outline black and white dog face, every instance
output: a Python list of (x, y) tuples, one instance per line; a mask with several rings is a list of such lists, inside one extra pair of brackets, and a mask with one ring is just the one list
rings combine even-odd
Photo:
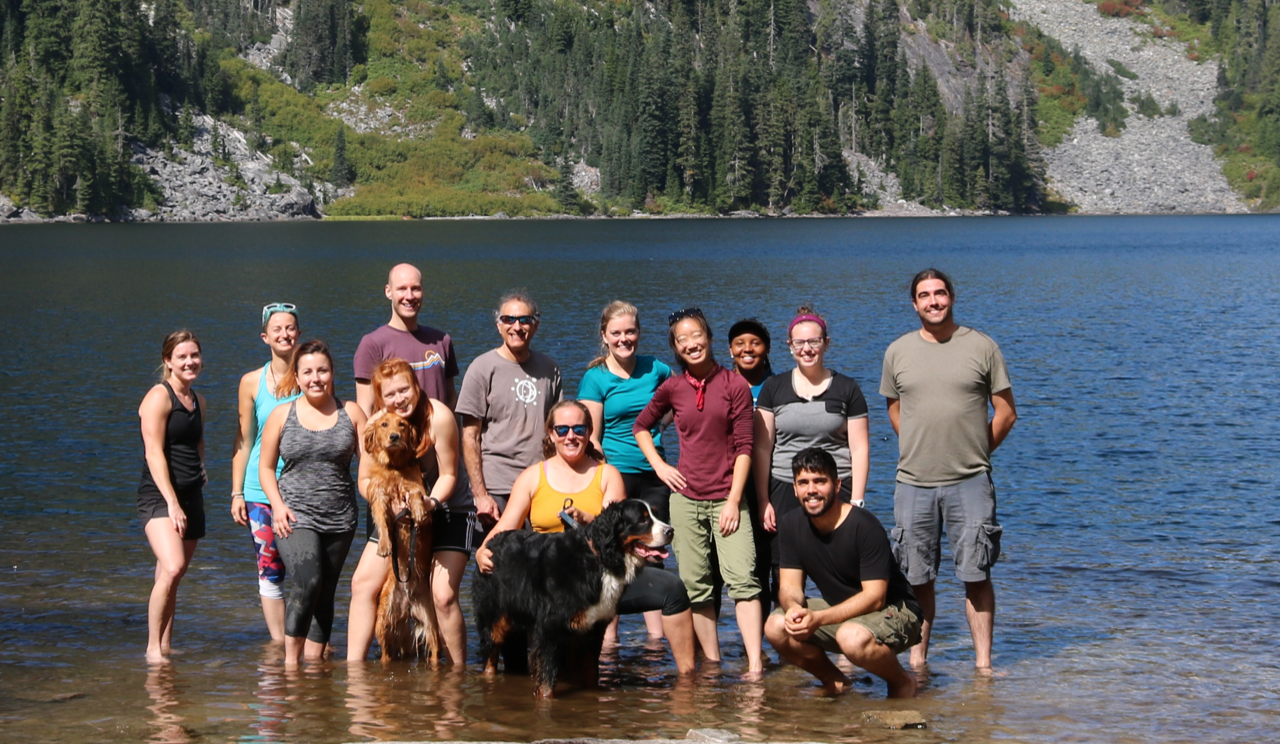
[(642, 500), (625, 500), (611, 505), (585, 529), (586, 535), (596, 547), (606, 568), (616, 573), (620, 566), (612, 565), (606, 553), (612, 552), (608, 547), (614, 547), (631, 563), (639, 564), (652, 559), (661, 560), (668, 555), (667, 546), (671, 543), (674, 531), (671, 526), (655, 517), (650, 506)]

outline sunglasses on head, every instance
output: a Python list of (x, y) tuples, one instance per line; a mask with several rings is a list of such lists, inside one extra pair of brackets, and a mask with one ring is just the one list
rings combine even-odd
[(586, 424), (580, 424), (576, 425), (555, 425), (551, 427), (557, 437), (566, 437), (571, 430), (577, 437), (583, 437), (587, 436), (588, 428)]
[(262, 324), (266, 324), (271, 315), (281, 312), (289, 313), (297, 319), (297, 306), (291, 303), (281, 303), (277, 302), (264, 305), (262, 309)]
[(668, 325), (672, 326), (681, 320), (692, 317), (706, 320), (700, 308), (696, 307), (690, 307), (670, 313), (668, 317)]
[(518, 324), (528, 326), (538, 323), (539, 319), (539, 315), (501, 315), (498, 320), (506, 325), (513, 325)]

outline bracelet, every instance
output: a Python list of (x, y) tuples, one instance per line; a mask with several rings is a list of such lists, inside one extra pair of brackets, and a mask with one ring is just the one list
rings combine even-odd
[(244, 493), (242, 492), (234, 492), (230, 495), (234, 499), (238, 498), (243, 499), (244, 497)]
[(434, 511), (439, 509), (442, 505), (441, 501), (435, 497), (429, 495), (428, 500), (435, 503), (431, 510)]

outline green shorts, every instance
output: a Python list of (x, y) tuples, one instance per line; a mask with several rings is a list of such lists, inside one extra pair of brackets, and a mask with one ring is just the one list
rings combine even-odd
[[(806, 642), (817, 646), (830, 653), (843, 654), (837, 642), (837, 634), (842, 624), (851, 623), (859, 625), (870, 631), (876, 641), (891, 648), (896, 653), (900, 653), (920, 642), (922, 625), (920, 608), (913, 601), (903, 601), (880, 610), (852, 618), (841, 623), (821, 626)], [(824, 610), (832, 606), (820, 598), (807, 598), (806, 605), (811, 610)], [(785, 614), (783, 609), (779, 607), (770, 614), (781, 616)]]

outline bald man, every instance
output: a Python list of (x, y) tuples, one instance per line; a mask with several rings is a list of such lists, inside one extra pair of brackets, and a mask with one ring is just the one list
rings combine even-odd
[(418, 382), (427, 396), (445, 403), (452, 409), (456, 402), (455, 379), (458, 373), (458, 365), (450, 336), (444, 332), (418, 323), (418, 318), (422, 303), (423, 293), (421, 271), (409, 264), (398, 264), (390, 270), (384, 296), (391, 302), (392, 313), (390, 321), (362, 338), (354, 358), (354, 373), (357, 389), (357, 404), (370, 415), (375, 405), (370, 380), (374, 370), (382, 361), (394, 358), (404, 359), (414, 369)]

